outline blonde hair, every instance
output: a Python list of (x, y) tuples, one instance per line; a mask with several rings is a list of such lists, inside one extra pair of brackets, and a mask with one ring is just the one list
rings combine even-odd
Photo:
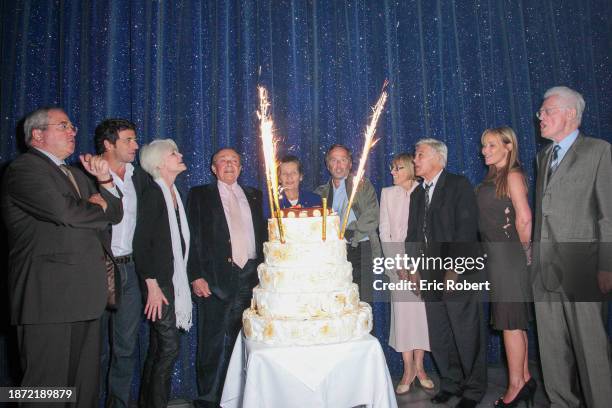
[(517, 171), (522, 174), (521, 166), (519, 161), (518, 144), (516, 135), (513, 129), (507, 126), (486, 129), (482, 134), (481, 139), (481, 143), (484, 147), (485, 141), (485, 137), (490, 134), (496, 136), (504, 146), (510, 145), (506, 165), (498, 171), (495, 165), (490, 165), (485, 181), (494, 181), (496, 188), (496, 198), (508, 197), (508, 175), (512, 172)]
[(396, 164), (400, 162), (405, 165), (407, 170), (409, 174), (409, 179), (415, 180), (415, 173), (414, 164), (413, 159), (414, 161), (414, 155), (406, 152), (402, 152), (395, 155), (392, 160), (392, 164)]

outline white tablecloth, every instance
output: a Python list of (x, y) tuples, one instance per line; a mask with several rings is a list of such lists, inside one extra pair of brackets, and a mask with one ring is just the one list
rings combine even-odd
[(282, 347), (284, 346), (269, 346), (244, 339), (241, 332), (232, 354), (221, 400), (221, 406), (225, 408), (243, 407), (250, 408), (294, 407), (298, 408), (309, 407), (347, 408), (362, 405), (375, 408), (393, 408), (397, 407), (393, 386), (383, 352), (378, 341), (370, 335), (352, 342), (328, 345)]

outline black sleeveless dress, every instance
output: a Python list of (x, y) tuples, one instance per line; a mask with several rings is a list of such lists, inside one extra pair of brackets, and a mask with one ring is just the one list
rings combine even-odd
[(500, 199), (496, 197), (494, 181), (487, 181), (479, 185), (476, 190), (477, 199), (479, 210), (479, 227), (484, 249), (487, 255), (487, 265), (488, 279), (490, 283), (491, 315), (491, 324), (495, 330), (503, 330), (528, 329), (530, 320), (532, 320), (530, 283), (526, 257), (515, 226), (515, 212), (511, 200), (507, 197)]

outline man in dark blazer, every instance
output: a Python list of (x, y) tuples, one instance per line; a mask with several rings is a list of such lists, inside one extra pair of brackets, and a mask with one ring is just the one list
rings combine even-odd
[[(416, 188), (411, 195), (407, 239), (407, 254), (414, 257), (444, 258), (475, 257), (479, 256), (477, 232), (478, 227), (477, 204), (472, 186), (466, 178), (446, 171), (447, 148), (444, 143), (435, 139), (422, 139), (416, 145), (415, 160), (415, 174), (423, 179), (422, 185)], [(420, 290), (425, 301), (431, 350), (440, 374), (440, 391), (432, 399), (433, 403), (445, 403), (454, 395), (463, 397), (456, 406), (462, 408), (472, 408), (481, 400), (486, 391), (486, 340), (482, 309), (478, 291), (428, 290)], [(482, 272), (477, 269), (458, 274), (453, 270), (419, 268), (418, 273), (425, 282), (446, 282), (450, 280), (474, 283), (482, 279)]]
[(61, 108), (42, 108), (28, 115), (24, 123), (25, 137), (29, 150), (14, 160), (8, 168), (3, 181), (2, 212), (8, 231), (10, 246), (8, 279), (11, 297), (11, 321), (16, 324), (21, 359), (24, 374), (21, 385), (36, 387), (76, 387), (77, 407), (91, 407), (97, 405), (99, 370), (99, 321), (107, 301), (105, 254), (110, 253), (110, 248), (106, 246), (102, 234), (109, 224), (120, 222), (122, 215), (121, 201), (110, 176), (107, 162), (98, 156), (80, 156), (85, 169), (97, 179), (98, 186), (79, 169), (65, 165), (64, 160), (74, 152), (76, 128)]
[(610, 346), (602, 311), (603, 296), (612, 290), (612, 154), (611, 145), (603, 140), (587, 137), (578, 130), (585, 105), (583, 97), (577, 92), (567, 87), (553, 87), (544, 94), (544, 101), (537, 115), (540, 120), (541, 136), (554, 142), (538, 154), (538, 171), (535, 206), (536, 221), (534, 235), (534, 267), (537, 274), (534, 281), (534, 294), (539, 346), (545, 386), (553, 407), (609, 407), (612, 400), (612, 371), (610, 357)]
[(118, 307), (114, 310), (106, 310), (102, 317), (101, 334), (102, 343), (101, 352), (101, 391), (106, 393), (106, 407), (129, 407), (130, 392), (136, 357), (136, 347), (143, 311), (139, 280), (134, 262), (133, 251), (133, 240), (137, 222), (137, 207), (146, 186), (152, 182), (152, 178), (139, 166), (133, 165), (138, 147), (135, 124), (126, 119), (113, 118), (103, 120), (95, 129), (95, 150), (108, 162), (111, 175), (115, 184), (122, 193), (122, 201), (124, 213), (122, 221), (108, 229), (111, 247), (117, 268), (117, 290), (120, 300)]
[(232, 350), (242, 325), (242, 313), (250, 304), (253, 288), (258, 284), (257, 267), (263, 260), (263, 243), (266, 234), (264, 221), (262, 217), (262, 192), (256, 189), (239, 185), (237, 181), (241, 171), (241, 157), (233, 148), (223, 148), (212, 157), (212, 171), (217, 178), (217, 182), (192, 188), (188, 198), (188, 214), (192, 243), (191, 252), (188, 264), (188, 272), (198, 307), (198, 346), (196, 362), (197, 372), (198, 398), (194, 403), (199, 407), (218, 406)]

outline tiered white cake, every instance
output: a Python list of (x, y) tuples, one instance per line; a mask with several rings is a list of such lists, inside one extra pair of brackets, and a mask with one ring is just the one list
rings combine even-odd
[(268, 220), (269, 242), (264, 243), (265, 262), (258, 267), (259, 285), (254, 289), (251, 307), (243, 312), (243, 331), (247, 338), (268, 344), (289, 345), (308, 345), (341, 342), (359, 338), (372, 331), (372, 311), (367, 303), (359, 301), (358, 286), (352, 282), (352, 268), (346, 257), (346, 243), (338, 238), (340, 221), (337, 215), (327, 216), (326, 240), (322, 241), (322, 224), (321, 209), (320, 209), (283, 210), (283, 220), (285, 243), (280, 242), (276, 218)]

